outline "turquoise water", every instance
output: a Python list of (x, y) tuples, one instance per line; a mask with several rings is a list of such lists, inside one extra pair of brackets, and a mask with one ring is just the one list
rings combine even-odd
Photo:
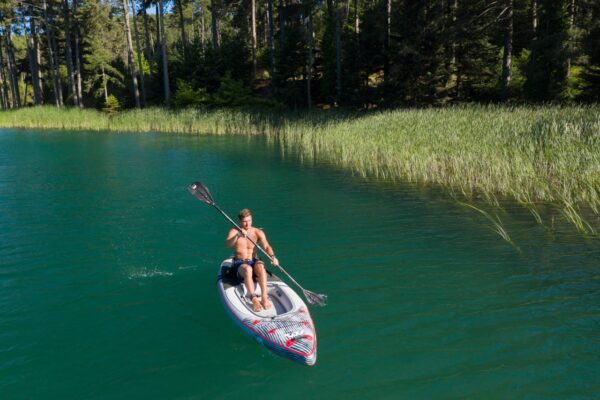
[[(539, 224), (526, 211), (508, 206), (503, 220), (520, 252), (500, 238), (480, 214), (453, 203), (438, 189), (364, 181), (323, 165), (306, 165), (258, 139), (153, 135), (44, 132), (0, 130), (0, 399), (235, 399), (249, 396), (262, 399), (597, 398), (600, 388), (600, 242), (579, 236), (571, 227), (551, 230)], [(264, 228), (283, 266), (307, 289), (329, 295), (328, 307), (311, 309), (318, 336), (318, 361), (314, 368), (301, 367), (268, 352), (244, 334), (226, 316), (215, 289), (217, 266), (230, 253), (222, 245), (229, 223), (214, 210), (189, 195), (187, 185), (196, 179), (205, 182), (222, 208), (234, 216), (242, 206), (253, 209), (255, 225)]]

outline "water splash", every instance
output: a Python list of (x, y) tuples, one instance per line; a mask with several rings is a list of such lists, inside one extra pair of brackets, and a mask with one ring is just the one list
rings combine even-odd
[(137, 279), (141, 279), (157, 277), (165, 277), (172, 276), (174, 272), (160, 270), (158, 267), (150, 268), (143, 267), (143, 268), (135, 270), (129, 273), (128, 278), (129, 280)]

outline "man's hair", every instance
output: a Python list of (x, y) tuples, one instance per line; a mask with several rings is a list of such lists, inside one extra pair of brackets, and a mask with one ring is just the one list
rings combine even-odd
[(240, 221), (244, 218), (252, 215), (250, 210), (245, 208), (246, 209), (243, 209), (239, 212), (238, 217)]

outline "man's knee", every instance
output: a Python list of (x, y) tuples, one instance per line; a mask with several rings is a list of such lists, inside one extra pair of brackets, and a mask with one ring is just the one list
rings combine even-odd
[(258, 261), (255, 265), (254, 268), (254, 272), (259, 276), (265, 273), (265, 269), (264, 264), (262, 261)]
[(252, 267), (247, 264), (242, 264), (239, 269), (240, 275), (243, 277), (247, 276), (247, 274), (252, 272)]

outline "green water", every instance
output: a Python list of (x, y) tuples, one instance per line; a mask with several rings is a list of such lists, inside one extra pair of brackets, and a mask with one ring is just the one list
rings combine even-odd
[[(127, 135), (0, 130), (0, 399), (267, 399), (598, 398), (600, 381), (600, 242), (580, 236), (570, 228), (548, 230), (521, 209), (507, 209), (505, 224), (522, 253), (503, 241), (477, 212), (454, 204), (438, 189), (364, 181), (323, 165), (306, 165), (258, 139), (153, 135)], [(219, 204), (233, 216), (242, 206), (253, 209), (255, 225), (264, 228), (282, 264), (305, 288), (329, 295), (328, 307), (311, 309), (318, 336), (318, 360), (315, 368), (302, 367), (271, 354), (248, 337), (226, 317), (214, 284), (219, 263), (230, 253), (222, 245), (229, 224), (220, 215), (188, 194), (186, 186), (195, 179), (205, 181)]]

